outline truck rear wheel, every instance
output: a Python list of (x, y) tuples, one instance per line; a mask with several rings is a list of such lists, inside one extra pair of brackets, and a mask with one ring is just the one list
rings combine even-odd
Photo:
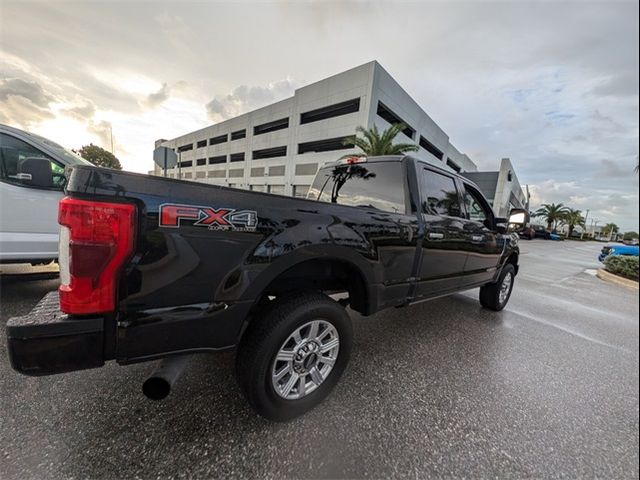
[(497, 282), (481, 287), (480, 292), (480, 302), (483, 307), (496, 311), (501, 311), (507, 304), (511, 295), (515, 279), (515, 269), (513, 265), (508, 263), (503, 267)]
[(328, 395), (339, 380), (348, 362), (352, 346), (353, 335), (350, 317), (343, 307), (325, 295), (318, 293), (304, 293), (274, 301), (263, 318), (254, 319), (247, 329), (237, 351), (236, 366), (239, 383), (247, 400), (254, 410), (262, 416), (272, 421), (284, 421), (292, 419), (306, 412), (318, 404)]

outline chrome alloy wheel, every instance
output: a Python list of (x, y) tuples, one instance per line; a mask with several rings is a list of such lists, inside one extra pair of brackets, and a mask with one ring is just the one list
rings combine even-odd
[(501, 305), (505, 303), (508, 298), (510, 293), (513, 280), (513, 276), (511, 272), (507, 272), (504, 278), (500, 287), (499, 296), (499, 301)]
[(338, 356), (340, 342), (337, 330), (331, 323), (318, 319), (307, 323), (297, 328), (282, 345), (277, 353), (272, 366), (272, 384), (275, 391), (279, 396), (287, 400), (294, 400), (299, 399), (309, 394), (319, 387), (328, 376), (333, 368)]

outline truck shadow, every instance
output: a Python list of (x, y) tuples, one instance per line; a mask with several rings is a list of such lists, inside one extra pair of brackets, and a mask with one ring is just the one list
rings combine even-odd
[[(60, 465), (62, 476), (152, 477), (176, 474), (188, 476), (250, 476), (336, 477), (361, 475), (363, 462), (373, 451), (384, 456), (384, 443), (354, 446), (349, 440), (352, 431), (366, 429), (374, 438), (388, 428), (387, 421), (411, 416), (411, 427), (426, 430), (457, 413), (452, 398), (463, 394), (469, 375), (490, 369), (499, 356), (500, 342), (494, 331), (500, 328), (499, 316), (481, 309), (475, 300), (463, 294), (450, 298), (383, 312), (366, 319), (353, 312), (355, 342), (350, 365), (332, 395), (321, 405), (301, 418), (282, 424), (271, 423), (257, 416), (247, 405), (235, 380), (233, 353), (202, 356), (183, 376), (170, 396), (160, 403), (148, 400), (141, 395), (141, 383), (154, 365), (138, 365), (122, 368), (112, 364), (102, 369), (86, 400), (85, 412), (64, 411), (67, 427), (63, 431), (66, 460)], [(105, 444), (110, 446), (110, 454), (105, 454)]]
[[(151, 477), (179, 475), (190, 477), (232, 476), (347, 477), (361, 476), (373, 457), (385, 458), (391, 441), (410, 442), (409, 437), (439, 428), (460, 414), (460, 398), (470, 395), (469, 382), (482, 375), (486, 384), (492, 382), (491, 372), (500, 364), (503, 343), (501, 315), (482, 310), (475, 299), (463, 294), (400, 309), (393, 309), (365, 318), (352, 311), (355, 339), (350, 365), (329, 399), (304, 416), (285, 424), (273, 424), (257, 416), (247, 405), (235, 381), (234, 352), (199, 357), (179, 381), (171, 395), (161, 403), (148, 400), (141, 394), (141, 384), (156, 365), (144, 364), (121, 367), (111, 362), (103, 368), (50, 377), (30, 378), (11, 372), (5, 350), (0, 351), (1, 390), (12, 397), (3, 411), (7, 426), (0, 430), (0, 442), (12, 446), (11, 462), (5, 461), (3, 478), (24, 478), (25, 471), (35, 477)], [(3, 321), (38, 301), (57, 281), (8, 283), (2, 280)], [(353, 443), (354, 435), (369, 439), (363, 443)], [(380, 477), (394, 472), (372, 471)], [(48, 462), (42, 462), (42, 452), (47, 452)]]

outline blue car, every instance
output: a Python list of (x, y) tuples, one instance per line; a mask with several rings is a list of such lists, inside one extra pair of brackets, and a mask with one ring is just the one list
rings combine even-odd
[(621, 245), (617, 244), (615, 245), (608, 245), (602, 248), (601, 252), (598, 258), (602, 263), (609, 255), (614, 255), (639, 256), (639, 245)]

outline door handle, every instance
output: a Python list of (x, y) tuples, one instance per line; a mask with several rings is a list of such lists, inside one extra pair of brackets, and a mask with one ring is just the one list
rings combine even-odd
[(472, 242), (479, 243), (483, 241), (484, 241), (485, 237), (482, 235), (473, 235), (472, 238)]
[(432, 240), (440, 240), (444, 239), (444, 234), (440, 233), (428, 233), (428, 238)]

